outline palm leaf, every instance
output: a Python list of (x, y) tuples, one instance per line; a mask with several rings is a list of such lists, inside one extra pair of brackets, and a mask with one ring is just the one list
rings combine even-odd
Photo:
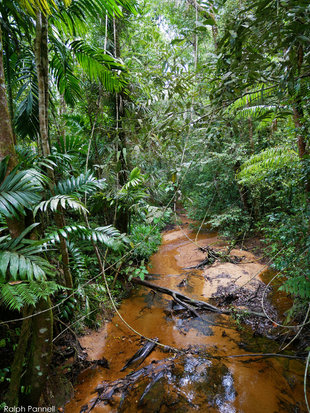
[(90, 193), (102, 188), (103, 180), (97, 180), (89, 170), (86, 174), (81, 174), (77, 177), (71, 177), (65, 180), (59, 182), (56, 186), (55, 190), (56, 194), (61, 195), (72, 195), (77, 196), (82, 195), (86, 193)]
[[(43, 190), (42, 183), (46, 182), (46, 178), (36, 170), (17, 171), (16, 168), (8, 174), (0, 184), (0, 213), (4, 215), (7, 218), (15, 218), (19, 219), (21, 214), (25, 215), (24, 208), (30, 209), (41, 199), (40, 192)], [(2, 160), (0, 163), (3, 176), (3, 171), (6, 171), (7, 165), (6, 166), (7, 160)]]
[(34, 210), (34, 217), (37, 213), (39, 209), (40, 210), (45, 213), (48, 209), (54, 212), (56, 212), (58, 209), (60, 207), (64, 209), (68, 208), (68, 207), (81, 213), (84, 212), (88, 212), (88, 211), (82, 202), (77, 198), (73, 196), (65, 195), (56, 195), (45, 201), (42, 201), (39, 205), (38, 204)]
[(60, 242), (60, 235), (65, 238), (74, 237), (78, 239), (99, 242), (112, 249), (117, 250), (122, 246), (122, 241), (126, 241), (122, 238), (121, 240), (119, 231), (112, 226), (111, 225), (102, 227), (98, 227), (94, 229), (88, 228), (84, 226), (80, 225), (70, 225), (57, 230), (47, 235), (48, 243)]
[(116, 60), (99, 49), (89, 45), (83, 40), (76, 40), (71, 42), (70, 46), (77, 60), (81, 66), (84, 72), (88, 75), (91, 80), (98, 81), (102, 83), (106, 90), (111, 91), (119, 91), (126, 83), (114, 72), (111, 70), (124, 71), (124, 66), (117, 62)]

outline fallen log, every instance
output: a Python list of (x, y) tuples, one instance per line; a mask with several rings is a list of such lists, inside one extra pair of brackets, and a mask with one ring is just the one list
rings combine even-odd
[(152, 342), (148, 341), (144, 344), (142, 348), (141, 348), (128, 360), (124, 366), (120, 371), (123, 371), (129, 367), (134, 364), (138, 367), (154, 349), (158, 340), (158, 338), (154, 338)]
[[(208, 303), (204, 301), (198, 300), (193, 299), (174, 290), (163, 287), (157, 285), (141, 279), (135, 277), (130, 280), (136, 284), (142, 285), (151, 289), (168, 295), (175, 299), (176, 298), (178, 303), (183, 305), (187, 308), (193, 313), (193, 309), (189, 308), (189, 306), (194, 307), (199, 310), (205, 310), (215, 312), (221, 314), (235, 314), (237, 313), (244, 314), (245, 312), (250, 315), (266, 318), (265, 314), (256, 312), (249, 310), (239, 310), (235, 308), (231, 309), (232, 310), (226, 309), (221, 309)], [(195, 313), (196, 316), (200, 316), (196, 312)]]
[(198, 309), (211, 311), (224, 314), (230, 314), (231, 311), (223, 309), (223, 310), (206, 302), (198, 300), (195, 300), (174, 290), (159, 286), (150, 282), (142, 280), (139, 278), (134, 277), (131, 281), (137, 284), (142, 285), (151, 289), (168, 295), (174, 298), (176, 297), (185, 307), (192, 306)]

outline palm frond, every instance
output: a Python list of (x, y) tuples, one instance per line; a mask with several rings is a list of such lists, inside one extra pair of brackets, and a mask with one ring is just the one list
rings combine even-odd
[(72, 135), (66, 134), (66, 136), (65, 137), (61, 136), (58, 143), (55, 144), (55, 147), (58, 152), (58, 153), (65, 154), (71, 154), (75, 155), (77, 154), (81, 154), (81, 153), (85, 155), (87, 154), (87, 142), (84, 137), (83, 137), (76, 135)]
[(70, 264), (78, 275), (80, 277), (81, 277), (88, 273), (88, 271), (86, 265), (84, 256), (80, 249), (78, 248), (74, 242), (70, 241), (67, 244), (68, 251), (70, 255)]
[(268, 117), (271, 118), (271, 114), (275, 113), (279, 108), (277, 106), (273, 105), (255, 105), (257, 106), (252, 106), (241, 108), (241, 109), (237, 111), (235, 119), (246, 119), (250, 117), (254, 120), (260, 120), (268, 118)]
[(137, 188), (138, 187), (144, 182), (145, 178), (138, 167), (135, 167), (131, 172), (127, 182), (122, 188), (120, 192), (126, 192), (131, 189)]
[(28, 135), (31, 139), (39, 133), (38, 104), (38, 89), (36, 68), (34, 55), (30, 48), (22, 51), (21, 55), (19, 57), (19, 61), (21, 66), (16, 83), (19, 86), (16, 97), (17, 104), (14, 119), (14, 125), (17, 133), (24, 139)]
[(66, 42), (62, 42), (55, 36), (50, 36), (49, 38), (53, 45), (53, 57), (50, 64), (50, 68), (53, 76), (54, 76), (59, 93), (63, 95), (66, 103), (72, 106), (81, 95), (80, 80), (75, 76), (74, 71), (74, 63), (72, 57), (70, 48)]
[(23, 280), (45, 280), (47, 275), (53, 275), (55, 271), (54, 267), (45, 259), (40, 255), (47, 250), (46, 249), (45, 241), (36, 241), (25, 239), (26, 235), (38, 224), (33, 224), (26, 228), (19, 237), (12, 239), (8, 236), (0, 238), (0, 282), (4, 282), (8, 280), (12, 281)]
[(261, 103), (262, 105), (266, 100), (266, 99), (271, 97), (275, 94), (276, 90), (276, 86), (267, 86), (263, 84), (257, 86), (254, 90), (248, 92), (243, 96), (234, 101), (228, 108), (228, 112), (232, 113), (239, 109), (246, 108), (248, 105), (253, 106), (257, 105)]
[(82, 195), (85, 193), (90, 193), (102, 188), (103, 180), (98, 180), (93, 176), (92, 172), (88, 171), (87, 173), (74, 177), (73, 176), (65, 180), (59, 182), (56, 186), (55, 190), (56, 194), (61, 195), (72, 195), (77, 196)]
[[(24, 10), (25, 10), (31, 15), (35, 16), (37, 10), (39, 10), (43, 13), (49, 15), (54, 11), (58, 9), (58, 2), (54, 0), (18, 0), (18, 2)], [(63, 5), (66, 7), (70, 6), (71, 0), (62, 0)]]
[(49, 209), (55, 213), (60, 206), (64, 209), (68, 208), (68, 207), (81, 213), (84, 212), (88, 213), (88, 211), (82, 202), (77, 198), (73, 196), (65, 195), (56, 195), (45, 201), (42, 201), (39, 205), (38, 204), (34, 210), (34, 216), (37, 214), (38, 210), (45, 212)]
[(81, 66), (84, 72), (88, 75), (91, 80), (100, 81), (107, 91), (118, 91), (126, 84), (118, 75), (115, 71), (124, 71), (124, 66), (119, 63), (112, 57), (106, 54), (100, 49), (90, 46), (83, 40), (76, 40), (71, 42), (70, 46), (77, 60)]
[(109, 226), (99, 227), (92, 229), (87, 228), (81, 225), (70, 225), (57, 230), (47, 235), (47, 239), (49, 243), (60, 242), (60, 235), (65, 238), (74, 237), (77, 239), (99, 242), (112, 249), (117, 250), (121, 247), (123, 240), (119, 231), (109, 224)]
[(7, 170), (7, 160), (3, 159), (0, 163), (0, 173), (2, 180), (0, 186), (0, 213), (4, 215), (7, 218), (19, 218), (21, 213), (25, 215), (24, 208), (30, 209), (41, 200), (40, 192), (42, 191), (42, 184), (48, 179), (43, 175), (33, 169), (31, 170), (17, 171), (15, 167), (5, 178), (3, 175)]

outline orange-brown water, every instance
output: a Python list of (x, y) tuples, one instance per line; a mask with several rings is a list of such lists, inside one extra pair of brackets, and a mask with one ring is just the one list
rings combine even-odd
[[(156, 360), (174, 358), (176, 365), (174, 372), (163, 388), (159, 387), (157, 395), (150, 405), (139, 406), (137, 392), (129, 393), (121, 411), (126, 412), (168, 412), (173, 408), (176, 412), (193, 411), (231, 413), (243, 412), (247, 413), (306, 412), (303, 391), (303, 381), (304, 365), (299, 361), (281, 358), (257, 359), (248, 363), (244, 358), (232, 358), (216, 360), (201, 355), (197, 356), (191, 354), (177, 358), (156, 348), (140, 367), (145, 366)], [(143, 335), (149, 337), (158, 337), (160, 342), (181, 349), (193, 346), (215, 355), (232, 355), (263, 352), (276, 352), (279, 346), (271, 340), (260, 337), (254, 337), (248, 327), (240, 325), (229, 316), (210, 313), (202, 315), (201, 319), (194, 318), (182, 319), (168, 310), (170, 297), (155, 293), (145, 288), (136, 288), (130, 297), (122, 302), (119, 311), (129, 324)], [(205, 256), (191, 240), (195, 240), (195, 234), (187, 226), (181, 229), (168, 231), (163, 235), (163, 242), (157, 253), (151, 259), (149, 272), (162, 275), (152, 277), (151, 282), (171, 289), (178, 290), (184, 294), (200, 300), (207, 300), (220, 285), (227, 285), (228, 280), (240, 286), (247, 282), (248, 289), (254, 288), (263, 267), (251, 253), (234, 249), (233, 254), (243, 256), (242, 264), (220, 263), (202, 271), (182, 269), (198, 264)], [(104, 357), (108, 360), (110, 368), (97, 367), (86, 370), (79, 376), (74, 398), (66, 405), (65, 412), (70, 413), (79, 413), (83, 405), (89, 404), (96, 396), (95, 388), (103, 381), (112, 381), (126, 376), (131, 370), (120, 372), (125, 363), (141, 346), (140, 338), (126, 328), (117, 315), (103, 329), (81, 339), (81, 344), (86, 346), (90, 359), (96, 360)], [(223, 246), (223, 242), (213, 233), (200, 233), (197, 242), (200, 246), (212, 245)], [(94, 407), (93, 412), (118, 412), (117, 405), (105, 404), (101, 402)], [(165, 402), (167, 395), (174, 400), (179, 400), (172, 408)], [(186, 286), (182, 288), (177, 285), (186, 278)]]

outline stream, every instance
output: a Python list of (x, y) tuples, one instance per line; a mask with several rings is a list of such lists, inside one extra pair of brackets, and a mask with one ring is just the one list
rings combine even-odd
[[(185, 351), (181, 354), (164, 351), (158, 345), (141, 365), (121, 371), (127, 360), (143, 345), (144, 341), (125, 326), (117, 315), (100, 330), (80, 338), (81, 344), (87, 351), (89, 360), (107, 359), (109, 367), (93, 366), (79, 374), (73, 399), (65, 406), (65, 413), (78, 413), (89, 410), (97, 396), (96, 387), (125, 377), (130, 373), (145, 367), (145, 373), (124, 392), (115, 395), (109, 400), (97, 400), (91, 412), (139, 412), (154, 413), (177, 412), (263, 413), (289, 413), (306, 412), (303, 389), (304, 364), (298, 360), (278, 357), (268, 358), (257, 357), (223, 358), (213, 358), (209, 356), (243, 355), (249, 353), (277, 353), (280, 345), (272, 339), (274, 326), (270, 324), (265, 326), (268, 338), (256, 333), (238, 317), (202, 311), (199, 318), (172, 306), (172, 298), (143, 287), (135, 287), (129, 298), (122, 301), (119, 311), (128, 323), (144, 336), (151, 338), (158, 338), (159, 342)], [(243, 287), (243, 292), (251, 296), (264, 285), (262, 281), (268, 276), (263, 266), (251, 252), (236, 249), (230, 253), (242, 259), (240, 263), (218, 262), (201, 270), (187, 270), (183, 268), (197, 265), (206, 257), (193, 241), (197, 234), (189, 227), (187, 218), (183, 217), (183, 226), (163, 233), (163, 243), (150, 260), (149, 271), (152, 275), (147, 279), (154, 284), (178, 291), (197, 300), (209, 301), (213, 295), (225, 288)], [(225, 242), (214, 233), (203, 230), (196, 239), (199, 246), (225, 247)]]

